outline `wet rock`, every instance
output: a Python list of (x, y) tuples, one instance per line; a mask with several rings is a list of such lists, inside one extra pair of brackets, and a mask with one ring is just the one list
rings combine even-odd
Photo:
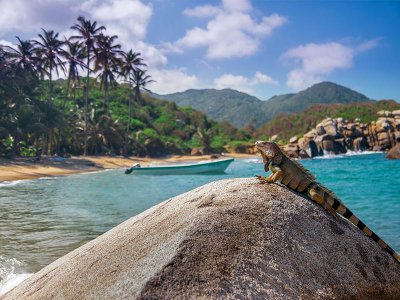
[(368, 149), (368, 144), (366, 138), (363, 136), (359, 137), (357, 137), (353, 142), (353, 147), (354, 151), (364, 151)]
[(336, 220), (322, 208), (311, 201), (276, 184), (262, 185), (255, 179), (230, 179), (211, 183), (161, 203), (139, 215), (130, 219), (101, 236), (59, 259), (34, 275), (4, 296), (3, 300), (18, 299), (222, 299), (400, 299), (400, 264), (357, 228), (345, 220)]

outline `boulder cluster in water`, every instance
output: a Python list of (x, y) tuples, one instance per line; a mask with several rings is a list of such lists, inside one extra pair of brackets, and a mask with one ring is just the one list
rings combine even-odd
[(350, 151), (364, 151), (368, 150), (377, 151), (383, 151), (391, 149), (396, 143), (400, 143), (400, 110), (393, 111), (378, 111), (378, 120), (368, 124), (362, 123), (359, 118), (351, 122), (340, 117), (336, 119), (326, 118), (313, 129), (300, 138), (296, 136), (291, 138), (289, 144), (285, 145), (284, 149), (290, 157), (301, 158), (309, 158), (326, 154), (341, 154)]

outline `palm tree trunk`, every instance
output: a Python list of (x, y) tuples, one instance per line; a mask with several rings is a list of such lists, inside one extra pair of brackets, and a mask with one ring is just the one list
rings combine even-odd
[(87, 138), (88, 120), (88, 106), (89, 86), (89, 79), (90, 71), (89, 67), (90, 61), (90, 50), (88, 46), (87, 53), (88, 56), (87, 61), (87, 67), (86, 86), (85, 91), (84, 110), (84, 124), (85, 122), (84, 129), (84, 156), (88, 155), (87, 154), (87, 144), (88, 136)]
[[(49, 82), (48, 97), (47, 102), (48, 112), (49, 114), (51, 98), (52, 94), (52, 65), (50, 62)], [(48, 139), (48, 143), (46, 151), (47, 151), (47, 155), (51, 155), (52, 145), (53, 140), (52, 137), (52, 129), (49, 123)]]
[(132, 95), (130, 95), (128, 102), (128, 122), (126, 130), (125, 141), (125, 147), (124, 152), (126, 157), (128, 157), (128, 150), (129, 134), (131, 121), (132, 115), (131, 111), (132, 109)]
[(52, 156), (50, 155), (52, 155), (52, 151), (53, 139), (54, 130), (55, 129), (51, 128), (49, 130), (49, 142), (48, 155)]
[(66, 103), (67, 101), (70, 88), (71, 81), (71, 77), (69, 75), (67, 83), (66, 92), (64, 97), (63, 108), (63, 112), (65, 109)]
[(106, 107), (106, 105), (108, 102), (108, 87), (105, 83), (104, 90), (104, 95), (103, 108), (102, 106), (103, 110), (103, 112)]
[[(69, 92), (70, 86), (71, 78), (72, 77), (68, 76), (67, 86), (66, 88), (66, 92), (64, 98), (63, 106), (62, 109), (63, 113), (64, 113), (67, 100)], [(57, 152), (58, 154), (62, 152), (59, 151), (61, 150), (60, 147), (62, 136), (62, 129), (60, 128), (58, 128), (59, 136), (58, 134), (57, 148)]]

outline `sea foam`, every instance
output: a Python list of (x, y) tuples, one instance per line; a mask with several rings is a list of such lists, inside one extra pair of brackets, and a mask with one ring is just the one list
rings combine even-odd
[(22, 263), (14, 258), (8, 259), (0, 255), (0, 295), (2, 295), (21, 283), (32, 275), (32, 273), (27, 273), (22, 271)]
[(330, 154), (326, 152), (325, 151), (323, 156), (318, 156), (312, 158), (314, 159), (333, 159), (349, 157), (354, 156), (366, 155), (383, 153), (385, 152), (381, 151), (353, 151), (349, 150), (345, 153), (341, 154), (334, 155), (336, 154)]

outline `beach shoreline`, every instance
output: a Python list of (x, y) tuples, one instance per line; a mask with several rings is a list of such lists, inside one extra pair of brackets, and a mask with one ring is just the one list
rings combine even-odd
[[(65, 176), (75, 174), (92, 172), (110, 169), (128, 168), (135, 163), (139, 163), (144, 166), (152, 164), (166, 164), (190, 162), (194, 162), (206, 160), (211, 160), (209, 155), (198, 156), (180, 155), (172, 155), (164, 158), (132, 157), (127, 158), (120, 156), (88, 156), (72, 157), (68, 159), (55, 159), (44, 158), (39, 161), (35, 162), (28, 159), (21, 158), (11, 159), (0, 159), (0, 183), (31, 179), (37, 179), (43, 177), (52, 177)], [(241, 159), (250, 158), (255, 158), (256, 155), (230, 153), (219, 158), (229, 157)]]

